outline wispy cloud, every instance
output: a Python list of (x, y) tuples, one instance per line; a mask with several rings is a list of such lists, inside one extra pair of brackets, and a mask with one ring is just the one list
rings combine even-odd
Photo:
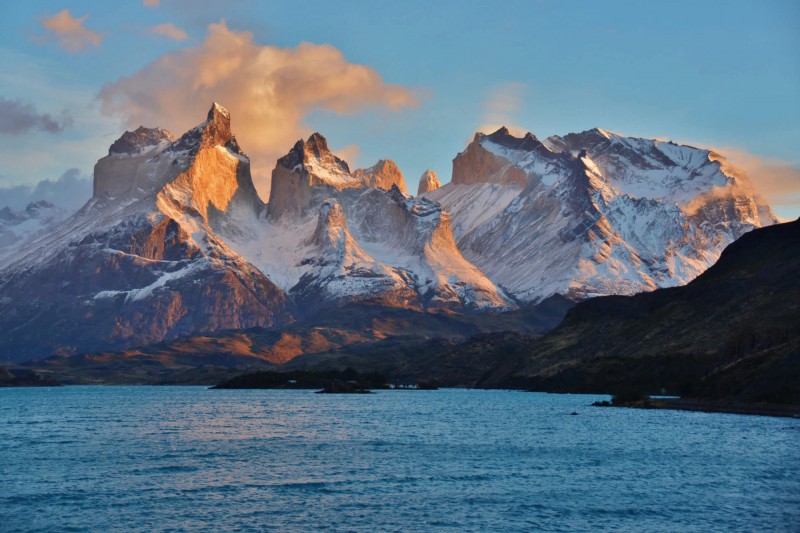
[(323, 110), (341, 114), (356, 114), (371, 108), (383, 108), (397, 111), (418, 105), (417, 95), (405, 87), (385, 83), (378, 72), (369, 67), (351, 63), (334, 46), (303, 43), (294, 48), (258, 45), (251, 33), (231, 30), (222, 22), (209, 25), (205, 40), (197, 46), (168, 53), (142, 69), (102, 88), (100, 95), (105, 113), (124, 116), (129, 128), (141, 125), (166, 127), (178, 135), (203, 119), (211, 101), (219, 101), (232, 112), (233, 126), (241, 145), (253, 158), (253, 169), (262, 195), (269, 189), (269, 176), (277, 158), (286, 153), (298, 139), (311, 133), (303, 121), (311, 111)]
[(100, 46), (103, 36), (99, 33), (83, 25), (89, 14), (79, 18), (73, 17), (67, 8), (51, 17), (42, 20), (42, 26), (49, 32), (49, 36), (56, 39), (61, 47), (71, 53), (82, 51), (91, 46)]
[(170, 23), (155, 25), (150, 29), (150, 33), (164, 36), (174, 40), (181, 41), (188, 39), (187, 33), (183, 30)]
[(143, 5), (149, 7), (158, 7), (160, 4), (160, 0), (143, 0)]
[(64, 112), (60, 118), (54, 118), (50, 113), (39, 113), (34, 106), (17, 99), (9, 101), (0, 95), (0, 135), (18, 135), (33, 131), (42, 131), (50, 133), (58, 133), (62, 131), (72, 123), (72, 118)]
[(756, 192), (764, 197), (779, 215), (797, 217), (800, 212), (800, 164), (779, 159), (760, 156), (741, 148), (731, 147), (711, 147), (711, 149), (721, 155), (731, 163), (734, 176), (737, 169), (743, 170)]
[(529, 88), (526, 84), (517, 82), (510, 82), (493, 86), (483, 106), (483, 113), (478, 131), (489, 133), (495, 131), (502, 126), (507, 127), (514, 135), (524, 135), (527, 130), (517, 125), (517, 117), (520, 111), (524, 107), (525, 99), (529, 92)]

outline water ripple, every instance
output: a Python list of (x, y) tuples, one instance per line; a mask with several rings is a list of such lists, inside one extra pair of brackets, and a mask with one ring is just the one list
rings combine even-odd
[[(0, 390), (0, 531), (305, 531), (313, 528), (328, 531), (800, 531), (800, 433), (794, 420), (715, 414), (590, 408), (594, 397), (493, 391), (380, 392), (369, 396), (319, 396), (307, 391), (212, 391), (197, 387), (68, 387), (46, 390)], [(564, 416), (577, 410), (582, 416)]]

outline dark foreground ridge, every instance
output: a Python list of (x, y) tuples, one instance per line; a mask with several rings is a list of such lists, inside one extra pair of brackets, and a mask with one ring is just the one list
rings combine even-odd
[(509, 387), (552, 392), (597, 393), (623, 393), (631, 391), (655, 395), (675, 395), (687, 398), (751, 403), (800, 404), (800, 281), (800, 220), (752, 231), (730, 245), (717, 263), (687, 286), (660, 290), (628, 297), (615, 296), (597, 298), (580, 303), (571, 310), (560, 326), (540, 339), (528, 342), (518, 357), (499, 366), (479, 384), (485, 387)]
[(51, 378), (46, 377), (39, 373), (28, 369), (20, 368), (10, 368), (0, 367), (0, 387), (46, 387), (61, 386), (61, 383)]
[(611, 401), (601, 401), (591, 404), (597, 407), (619, 407), (649, 409), (658, 409), (688, 411), (712, 413), (723, 413), (792, 418), (800, 418), (800, 405), (761, 404), (725, 401), (708, 401), (680, 398), (652, 398), (648, 396), (641, 396), (634, 398), (615, 395)]

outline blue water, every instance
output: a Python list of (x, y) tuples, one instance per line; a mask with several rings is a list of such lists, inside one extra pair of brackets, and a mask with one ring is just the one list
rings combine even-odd
[(599, 397), (496, 391), (385, 391), (370, 395), (316, 395), (309, 391), (213, 391), (198, 387), (68, 387), (47, 389), (0, 389), (0, 531), (205, 531), (238, 530), (307, 531), (313, 529), (343, 531), (800, 531), (800, 420), (735, 415), (597, 408), (588, 405)]

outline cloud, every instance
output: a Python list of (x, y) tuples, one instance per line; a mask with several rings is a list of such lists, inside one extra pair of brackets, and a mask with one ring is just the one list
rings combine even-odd
[(525, 83), (510, 82), (497, 85), (491, 90), (483, 106), (482, 123), (477, 129), (481, 132), (488, 133), (494, 132), (502, 126), (507, 127), (511, 133), (517, 136), (523, 136), (528, 130), (516, 125), (516, 117), (524, 104), (525, 97), (530, 90)]
[(417, 96), (407, 88), (385, 83), (378, 72), (369, 67), (348, 62), (341, 52), (333, 46), (302, 43), (295, 48), (257, 45), (251, 33), (231, 30), (222, 22), (209, 25), (205, 40), (197, 46), (170, 52), (136, 72), (104, 87), (99, 94), (105, 113), (123, 116), (128, 127), (159, 125), (179, 135), (203, 120), (211, 102), (216, 101), (226, 106), (232, 113), (232, 127), (243, 149), (252, 157), (253, 171), (260, 194), (265, 195), (269, 188), (269, 177), (277, 158), (285, 154), (299, 138), (307, 136), (311, 130), (302, 122), (311, 111), (320, 110), (343, 114), (357, 114), (372, 108), (386, 108), (396, 111), (418, 105)]
[(158, 7), (160, 4), (160, 0), (143, 0), (143, 5), (149, 7)]
[(747, 178), (756, 192), (764, 197), (770, 205), (774, 207), (782, 213), (794, 213), (795, 219), (800, 208), (800, 164), (779, 159), (765, 157), (753, 154), (744, 149), (732, 147), (711, 147), (713, 151), (723, 156), (729, 163), (727, 170), (736, 178), (740, 168), (747, 176), (742, 180), (747, 187)]
[(183, 30), (170, 23), (155, 25), (150, 29), (150, 33), (164, 36), (178, 41), (182, 41), (188, 39), (187, 33)]
[(354, 166), (354, 162), (355, 162), (360, 153), (360, 147), (355, 144), (349, 144), (339, 149), (333, 151), (334, 155), (346, 161), (351, 168), (351, 170), (355, 170)]
[(99, 46), (101, 42), (102, 38), (101, 34), (84, 26), (83, 23), (88, 17), (88, 15), (78, 18), (72, 17), (68, 9), (65, 9), (55, 15), (42, 21), (42, 26), (50, 32), (50, 36), (56, 38), (60, 46), (71, 53), (81, 51), (91, 46)]
[(0, 188), (0, 208), (7, 206), (17, 209), (23, 209), (31, 202), (41, 200), (48, 200), (57, 206), (69, 211), (77, 210), (91, 197), (93, 181), (89, 176), (82, 175), (78, 169), (72, 168), (66, 171), (55, 181), (47, 179), (39, 182), (34, 186), (22, 185)]
[(0, 95), (0, 135), (19, 135), (33, 130), (54, 133), (59, 133), (72, 124), (72, 118), (64, 112), (58, 120), (48, 113), (40, 113), (30, 104), (25, 103), (20, 100), (8, 100)]

